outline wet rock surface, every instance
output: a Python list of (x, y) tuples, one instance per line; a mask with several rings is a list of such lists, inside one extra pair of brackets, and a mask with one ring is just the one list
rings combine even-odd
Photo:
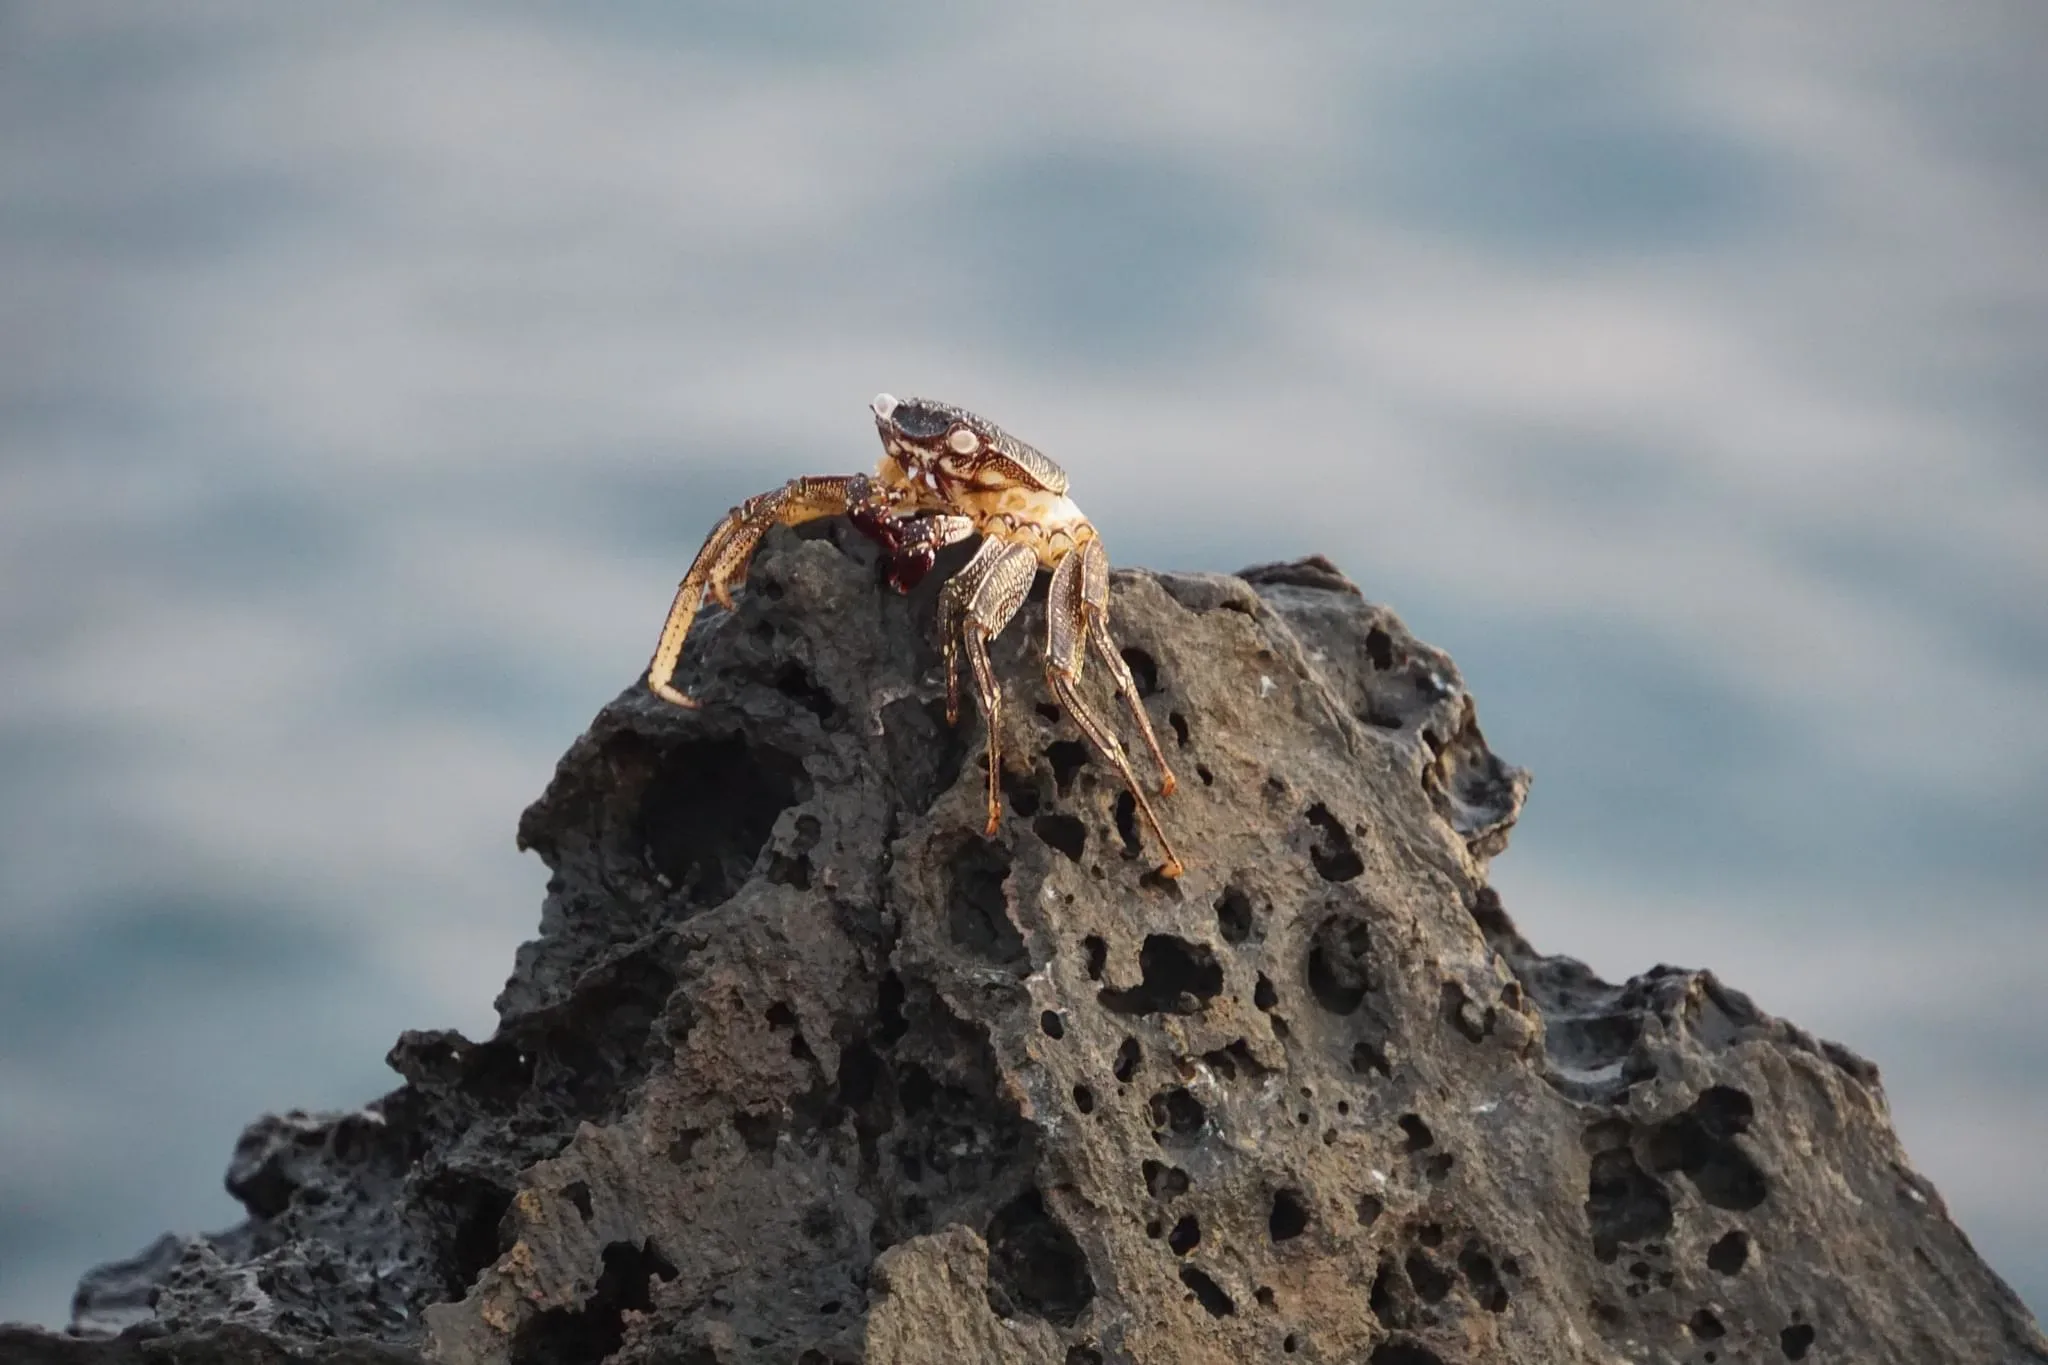
[(408, 1032), (389, 1057), (406, 1084), (358, 1113), (264, 1118), (243, 1136), (228, 1177), (250, 1218), (225, 1234), (168, 1239), (80, 1285), (74, 1338), (0, 1329), (0, 1361), (600, 1362), (1102, 1362), (1987, 1361), (2048, 1360), (2048, 1343), (1904, 1159), (1873, 1066), (1766, 1013), (1707, 973), (1660, 968), (1619, 986), (1529, 948), (1485, 880), (1527, 794), (1528, 776), (1489, 751), (1456, 668), (1319, 559), (1236, 576), (1118, 575), (1115, 627), (1182, 785), (1162, 807), (1190, 870), (1164, 883), (1119, 784), (1043, 691), (1035, 604), (993, 651), (1007, 687), (1004, 826), (983, 836), (978, 720), (948, 729), (930, 624), (938, 574), (906, 600), (880, 589), (873, 555), (835, 524), (769, 537), (737, 610), (700, 622), (679, 681), (706, 704), (684, 712), (629, 687), (571, 748), (518, 834), (553, 870), (538, 937), (520, 950), (492, 1039)]

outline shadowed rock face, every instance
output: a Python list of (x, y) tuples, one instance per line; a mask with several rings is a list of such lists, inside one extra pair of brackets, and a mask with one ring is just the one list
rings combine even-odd
[(492, 1040), (411, 1032), (390, 1055), (407, 1084), (359, 1114), (265, 1118), (243, 1137), (228, 1178), (251, 1218), (223, 1235), (167, 1241), (81, 1285), (77, 1326), (116, 1338), (0, 1337), (0, 1357), (33, 1361), (282, 1360), (291, 1347), (328, 1361), (619, 1362), (1352, 1362), (2048, 1360), (2048, 1345), (1903, 1158), (1872, 1066), (1765, 1013), (1706, 973), (1660, 968), (1619, 987), (1524, 943), (1485, 880), (1527, 793), (1528, 776), (1489, 752), (1457, 670), (1320, 560), (1219, 576), (1120, 575), (1116, 627), (1182, 785), (1162, 810), (1191, 866), (1180, 883), (1158, 881), (1118, 784), (1043, 693), (1035, 606), (995, 649), (1008, 688), (1005, 825), (984, 838), (975, 723), (948, 730), (928, 627), (936, 578), (906, 600), (879, 590), (873, 557), (835, 526), (769, 538), (739, 609), (701, 624), (681, 678), (706, 706), (682, 712), (629, 688), (570, 749), (519, 834), (554, 870), (538, 937), (521, 949)]

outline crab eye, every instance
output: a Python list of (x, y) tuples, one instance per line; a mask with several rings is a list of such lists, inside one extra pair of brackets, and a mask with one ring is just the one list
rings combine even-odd
[(904, 436), (921, 440), (931, 440), (943, 435), (951, 421), (951, 416), (916, 400), (898, 400), (893, 406), (887, 418)]
[(956, 426), (949, 434), (947, 443), (953, 452), (962, 456), (974, 454), (981, 445), (980, 438), (973, 430), (965, 426)]
[(898, 405), (898, 400), (892, 395), (884, 392), (877, 394), (871, 402), (871, 409), (878, 420), (889, 420), (892, 414)]

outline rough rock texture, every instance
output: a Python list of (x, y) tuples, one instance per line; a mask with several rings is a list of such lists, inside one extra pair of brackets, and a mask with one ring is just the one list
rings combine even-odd
[(1524, 943), (1485, 879), (1527, 792), (1527, 775), (1489, 753), (1457, 670), (1319, 560), (1223, 576), (1119, 575), (1116, 627), (1183, 784), (1162, 809), (1191, 866), (1178, 884), (1159, 881), (1121, 788), (1044, 696), (1036, 650), (1043, 612), (1030, 606), (995, 653), (1008, 686), (1005, 825), (983, 838), (978, 723), (947, 729), (929, 631), (934, 580), (907, 601), (877, 589), (873, 556), (835, 525), (769, 539), (738, 610), (701, 623), (682, 678), (707, 704), (687, 713), (628, 689), (571, 748), (519, 834), (553, 869), (539, 937), (521, 949), (492, 1040), (408, 1033), (390, 1055), (407, 1084), (359, 1114), (265, 1118), (244, 1136), (228, 1178), (251, 1218), (227, 1234), (169, 1241), (82, 1284), (77, 1326), (119, 1338), (0, 1337), (0, 1358), (25, 1361), (274, 1360), (295, 1345), (330, 1363), (428, 1358), (470, 1363), (1109, 1362), (1956, 1361), (2048, 1361), (2048, 1343), (1904, 1160), (1871, 1065), (1766, 1014), (1708, 973), (1660, 968), (1619, 987)]

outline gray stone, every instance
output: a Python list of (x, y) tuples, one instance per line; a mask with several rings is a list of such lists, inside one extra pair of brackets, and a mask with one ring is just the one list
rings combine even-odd
[(1900, 1151), (1874, 1066), (1767, 1014), (1707, 973), (1661, 967), (1618, 987), (1524, 942), (1485, 879), (1528, 794), (1528, 775), (1490, 752), (1457, 669), (1320, 559), (1217, 575), (1118, 574), (1114, 622), (1181, 782), (1161, 810), (1190, 867), (1179, 883), (1160, 880), (1119, 783), (1044, 696), (1036, 604), (994, 650), (1007, 687), (1004, 826), (983, 837), (978, 721), (947, 728), (930, 626), (937, 574), (907, 600), (879, 589), (872, 553), (835, 524), (769, 537), (736, 611), (701, 621), (679, 679), (705, 706), (685, 712), (629, 687), (571, 747), (519, 834), (553, 869), (539, 936), (520, 950), (491, 1040), (412, 1032), (390, 1054), (406, 1085), (357, 1114), (266, 1118), (245, 1134), (228, 1176), (250, 1219), (224, 1235), (169, 1240), (81, 1285), (74, 1339), (15, 1331), (0, 1358), (26, 1361), (267, 1360), (503, 1362), (1094, 1362), (1961, 1361), (2048, 1361), (2048, 1343)]

